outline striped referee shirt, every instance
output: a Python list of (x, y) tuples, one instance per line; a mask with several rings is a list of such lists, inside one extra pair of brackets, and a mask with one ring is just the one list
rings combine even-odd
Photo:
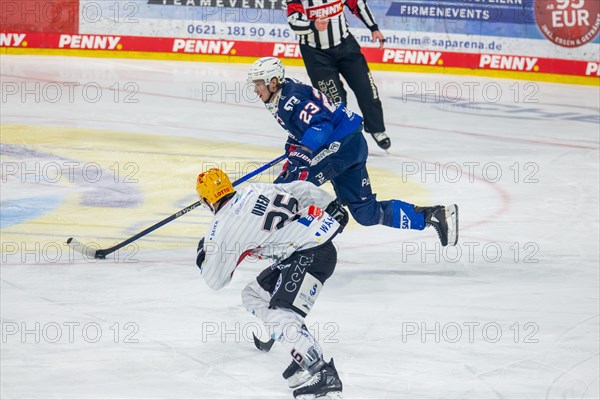
[[(343, 11), (345, 5), (354, 14), (373, 32), (379, 29), (365, 0), (286, 0), (287, 6), (288, 22), (294, 32), (299, 35), (301, 44), (305, 44), (316, 49), (327, 49), (337, 46), (350, 34), (348, 24)], [(323, 31), (318, 31), (315, 26), (315, 20), (319, 18), (329, 19), (327, 30)]]

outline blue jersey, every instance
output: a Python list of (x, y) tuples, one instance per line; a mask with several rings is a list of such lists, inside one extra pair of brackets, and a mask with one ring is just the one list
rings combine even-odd
[[(359, 129), (362, 123), (362, 117), (347, 109), (343, 103), (335, 105), (320, 91), (293, 79), (285, 78), (279, 99), (275, 99), (276, 107), (270, 109), (279, 123), (289, 134), (288, 143), (294, 145), (301, 145), (309, 148), (314, 152), (320, 148), (326, 147), (333, 142), (338, 141)], [(268, 103), (266, 108), (270, 108)]]

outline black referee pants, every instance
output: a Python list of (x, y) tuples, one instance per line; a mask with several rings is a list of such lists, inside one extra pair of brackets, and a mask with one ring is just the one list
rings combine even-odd
[(304, 44), (300, 44), (300, 50), (313, 87), (317, 88), (325, 94), (335, 103), (343, 102), (347, 104), (347, 95), (339, 75), (342, 75), (356, 96), (360, 110), (364, 119), (365, 131), (369, 133), (385, 132), (382, 106), (377, 89), (364, 56), (361, 52), (359, 44), (353, 36), (349, 35), (342, 43), (332, 48), (323, 50), (313, 48)]

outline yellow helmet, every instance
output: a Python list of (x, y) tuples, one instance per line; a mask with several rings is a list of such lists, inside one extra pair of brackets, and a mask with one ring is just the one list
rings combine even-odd
[(224, 197), (234, 193), (234, 190), (229, 178), (225, 172), (217, 168), (212, 168), (200, 174), (197, 179), (196, 188), (198, 194), (203, 203), (214, 213), (215, 211), (215, 204)]

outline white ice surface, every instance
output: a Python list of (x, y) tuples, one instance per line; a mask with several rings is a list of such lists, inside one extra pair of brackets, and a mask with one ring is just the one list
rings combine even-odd
[[(209, 163), (236, 162), (266, 162), (280, 154), (285, 134), (243, 86), (247, 65), (2, 55), (2, 225), (0, 398), (5, 399), (125, 399), (292, 398), (280, 374), (290, 360), (276, 344), (270, 354), (257, 352), (250, 340), (258, 322), (241, 307), (240, 291), (265, 264), (242, 264), (228, 287), (216, 293), (205, 285), (194, 263), (196, 242), (204, 233), (207, 211), (196, 210), (137, 242), (136, 246), (114, 258), (93, 263), (67, 251), (64, 240), (71, 236), (108, 247), (193, 202), (195, 175)], [(598, 399), (599, 393), (599, 88), (482, 78), (374, 72), (384, 107), (388, 133), (393, 143), (389, 155), (377, 148), (369, 137), (369, 164), (374, 189), (381, 199), (396, 198), (419, 204), (458, 203), (461, 220), (460, 251), (441, 251), (433, 233), (351, 225), (338, 239), (339, 263), (306, 323), (317, 332), (326, 356), (334, 358), (344, 385), (344, 398), (443, 399)], [(106, 172), (119, 170), (119, 179), (92, 184), (63, 177), (54, 182), (48, 165), (53, 162), (65, 169), (66, 162), (77, 162), (76, 174), (84, 164), (98, 163)], [(403, 94), (430, 91), (429, 98), (403, 101)], [(436, 92), (455, 99), (459, 87), (463, 100), (443, 103)], [(291, 67), (287, 73), (307, 81), (304, 69)], [(87, 100), (98, 86), (103, 97), (95, 104)], [(137, 182), (122, 183), (123, 174), (134, 171)], [(124, 102), (127, 85), (137, 103)], [(56, 90), (63, 96), (52, 103)]]

